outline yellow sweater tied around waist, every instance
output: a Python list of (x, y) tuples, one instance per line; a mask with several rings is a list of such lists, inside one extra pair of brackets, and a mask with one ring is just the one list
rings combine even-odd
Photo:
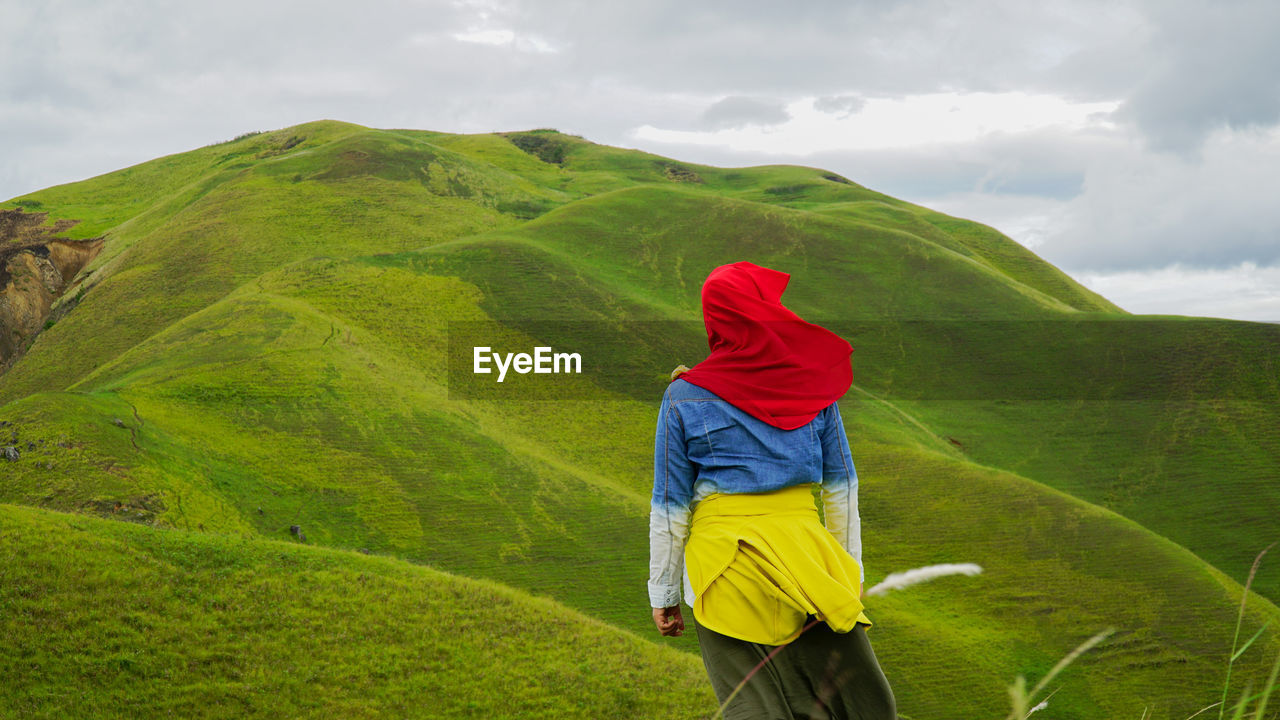
[(765, 493), (709, 495), (694, 506), (684, 559), (695, 598), (693, 609), (697, 623), (722, 634), (767, 645), (787, 644), (800, 635), (807, 615), (812, 614), (838, 632), (849, 632), (856, 623), (872, 624), (863, 612), (859, 564), (822, 525), (812, 495), (813, 483), (808, 483)]

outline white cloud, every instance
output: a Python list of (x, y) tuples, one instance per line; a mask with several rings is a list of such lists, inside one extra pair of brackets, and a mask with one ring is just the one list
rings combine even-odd
[(1280, 208), (1272, 201), (1280, 180), (1280, 128), (1246, 130), (1219, 129), (1206, 140), (1197, 157), (1154, 151), (1144, 146), (1132, 131), (1091, 147), (1077, 142), (1084, 182), (1080, 194), (1071, 198), (984, 191), (980, 184), (972, 191), (908, 198), (946, 213), (989, 224), (1032, 250), (1105, 297), (1131, 312), (1218, 317), (1262, 321), (1280, 321)]
[(454, 33), (450, 35), (457, 41), (484, 45), (499, 46), (509, 46), (522, 52), (555, 53), (560, 51), (543, 39), (534, 35), (518, 34), (514, 31), (509, 29), (488, 29)]
[(717, 130), (739, 128), (751, 126), (767, 127), (782, 124), (789, 120), (790, 116), (782, 103), (765, 99), (737, 96), (728, 96), (713, 103), (701, 115), (701, 121), (710, 128)]
[[(1174, 263), (1161, 267), (1103, 271), (1083, 271), (1059, 264), (1074, 279), (1127, 311), (1139, 314), (1186, 315), (1280, 323), (1280, 264), (1263, 265), (1253, 262), (1242, 262), (1228, 267), (1206, 268)], [(1057, 234), (1057, 229), (1067, 224), (1073, 202), (1045, 197), (975, 193), (964, 193), (931, 200), (926, 205), (942, 212), (987, 224), (1043, 256), (1046, 238)], [(1097, 246), (1112, 243), (1123, 247), (1124, 239), (1103, 234), (1096, 242)]]
[(1273, 200), (1280, 185), (1280, 126), (1265, 129), (1245, 130), (1219, 129), (1206, 140), (1197, 158), (1148, 150), (1135, 142), (1117, 152), (1097, 156), (1086, 171), (1082, 193), (1066, 206), (1039, 249), (1053, 263), (1078, 271), (1112, 271), (1164, 267), (1175, 263), (1204, 267), (1233, 267), (1247, 261), (1263, 266), (1280, 263), (1280, 205)]
[(860, 111), (866, 105), (866, 99), (856, 95), (830, 95), (816, 98), (813, 103), (814, 109), (824, 113), (836, 114), (839, 119), (844, 119)]
[(1014, 92), (998, 93), (967, 93), (947, 92), (891, 98), (867, 98), (852, 112), (842, 108), (824, 111), (832, 106), (827, 98), (807, 97), (788, 104), (784, 110), (791, 119), (767, 126), (751, 125), (711, 130), (668, 130), (645, 124), (634, 130), (635, 139), (673, 144), (718, 145), (737, 151), (800, 155), (836, 150), (872, 150), (967, 143), (1000, 133), (1022, 133), (1049, 128), (1072, 130), (1114, 128), (1107, 117), (1119, 106), (1119, 101), (1073, 102), (1061, 97)]
[(454, 33), (451, 37), (462, 42), (470, 42), (479, 44), (498, 45), (502, 45), (511, 43), (515, 37), (514, 31), (508, 30), (481, 30), (462, 33)]
[(1076, 276), (1082, 283), (1128, 311), (1143, 314), (1189, 315), (1269, 322), (1280, 322), (1280, 265), (1260, 267), (1253, 263), (1244, 263), (1232, 268), (1206, 270), (1175, 265), (1157, 270), (1104, 273), (1086, 273)]

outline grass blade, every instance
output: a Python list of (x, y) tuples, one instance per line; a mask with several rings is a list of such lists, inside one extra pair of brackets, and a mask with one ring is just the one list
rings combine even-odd
[(1110, 635), (1115, 632), (1115, 628), (1107, 628), (1085, 641), (1063, 658), (1036, 684), (1028, 695), (1028, 699), (1033, 699), (1044, 686), (1063, 669), (1082, 654), (1096, 645)]
[(1218, 706), (1222, 703), (1216, 702), (1205, 707), (1189, 716), (1186, 720), (1191, 720), (1195, 717), (1208, 710)]
[(1235, 653), (1231, 658), (1233, 662), (1241, 656), (1266, 629), (1269, 625), (1271, 621), (1268, 621), (1252, 636), (1248, 642), (1237, 651)]
[(1245, 691), (1236, 705), (1231, 720), (1242, 720), (1249, 698), (1249, 693), (1251, 689), (1251, 684), (1247, 684)]
[(1280, 655), (1277, 655), (1277, 659), (1272, 668), (1266, 684), (1266, 688), (1263, 693), (1255, 714), (1255, 720), (1263, 720), (1265, 717), (1265, 712), (1271, 693), (1279, 687), (1276, 681), (1278, 676), (1280, 676)]

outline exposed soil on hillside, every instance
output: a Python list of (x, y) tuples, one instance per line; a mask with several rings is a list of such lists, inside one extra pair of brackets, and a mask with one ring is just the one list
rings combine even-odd
[(46, 226), (47, 212), (24, 212), (21, 208), (12, 210), (0, 209), (0, 375), (24, 353), (39, 332), (69, 311), (76, 303), (64, 303), (54, 312), (52, 304), (80, 281), (79, 273), (102, 249), (106, 240), (101, 237), (84, 240), (74, 240), (58, 236), (80, 221), (63, 219)]

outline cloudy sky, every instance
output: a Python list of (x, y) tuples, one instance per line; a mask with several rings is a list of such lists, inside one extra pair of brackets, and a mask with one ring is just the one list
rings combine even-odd
[(876, 190), (996, 227), (1129, 311), (1280, 321), (1280, 201), (1280, 122), (1280, 2), (1156, 0), (840, 2), (517, 0), (178, 3), (148, 0), (0, 0), (0, 154), (0, 199), (258, 131), (329, 117), (373, 127), (478, 132), (554, 127), (597, 142), (724, 166), (790, 163), (828, 168)]

